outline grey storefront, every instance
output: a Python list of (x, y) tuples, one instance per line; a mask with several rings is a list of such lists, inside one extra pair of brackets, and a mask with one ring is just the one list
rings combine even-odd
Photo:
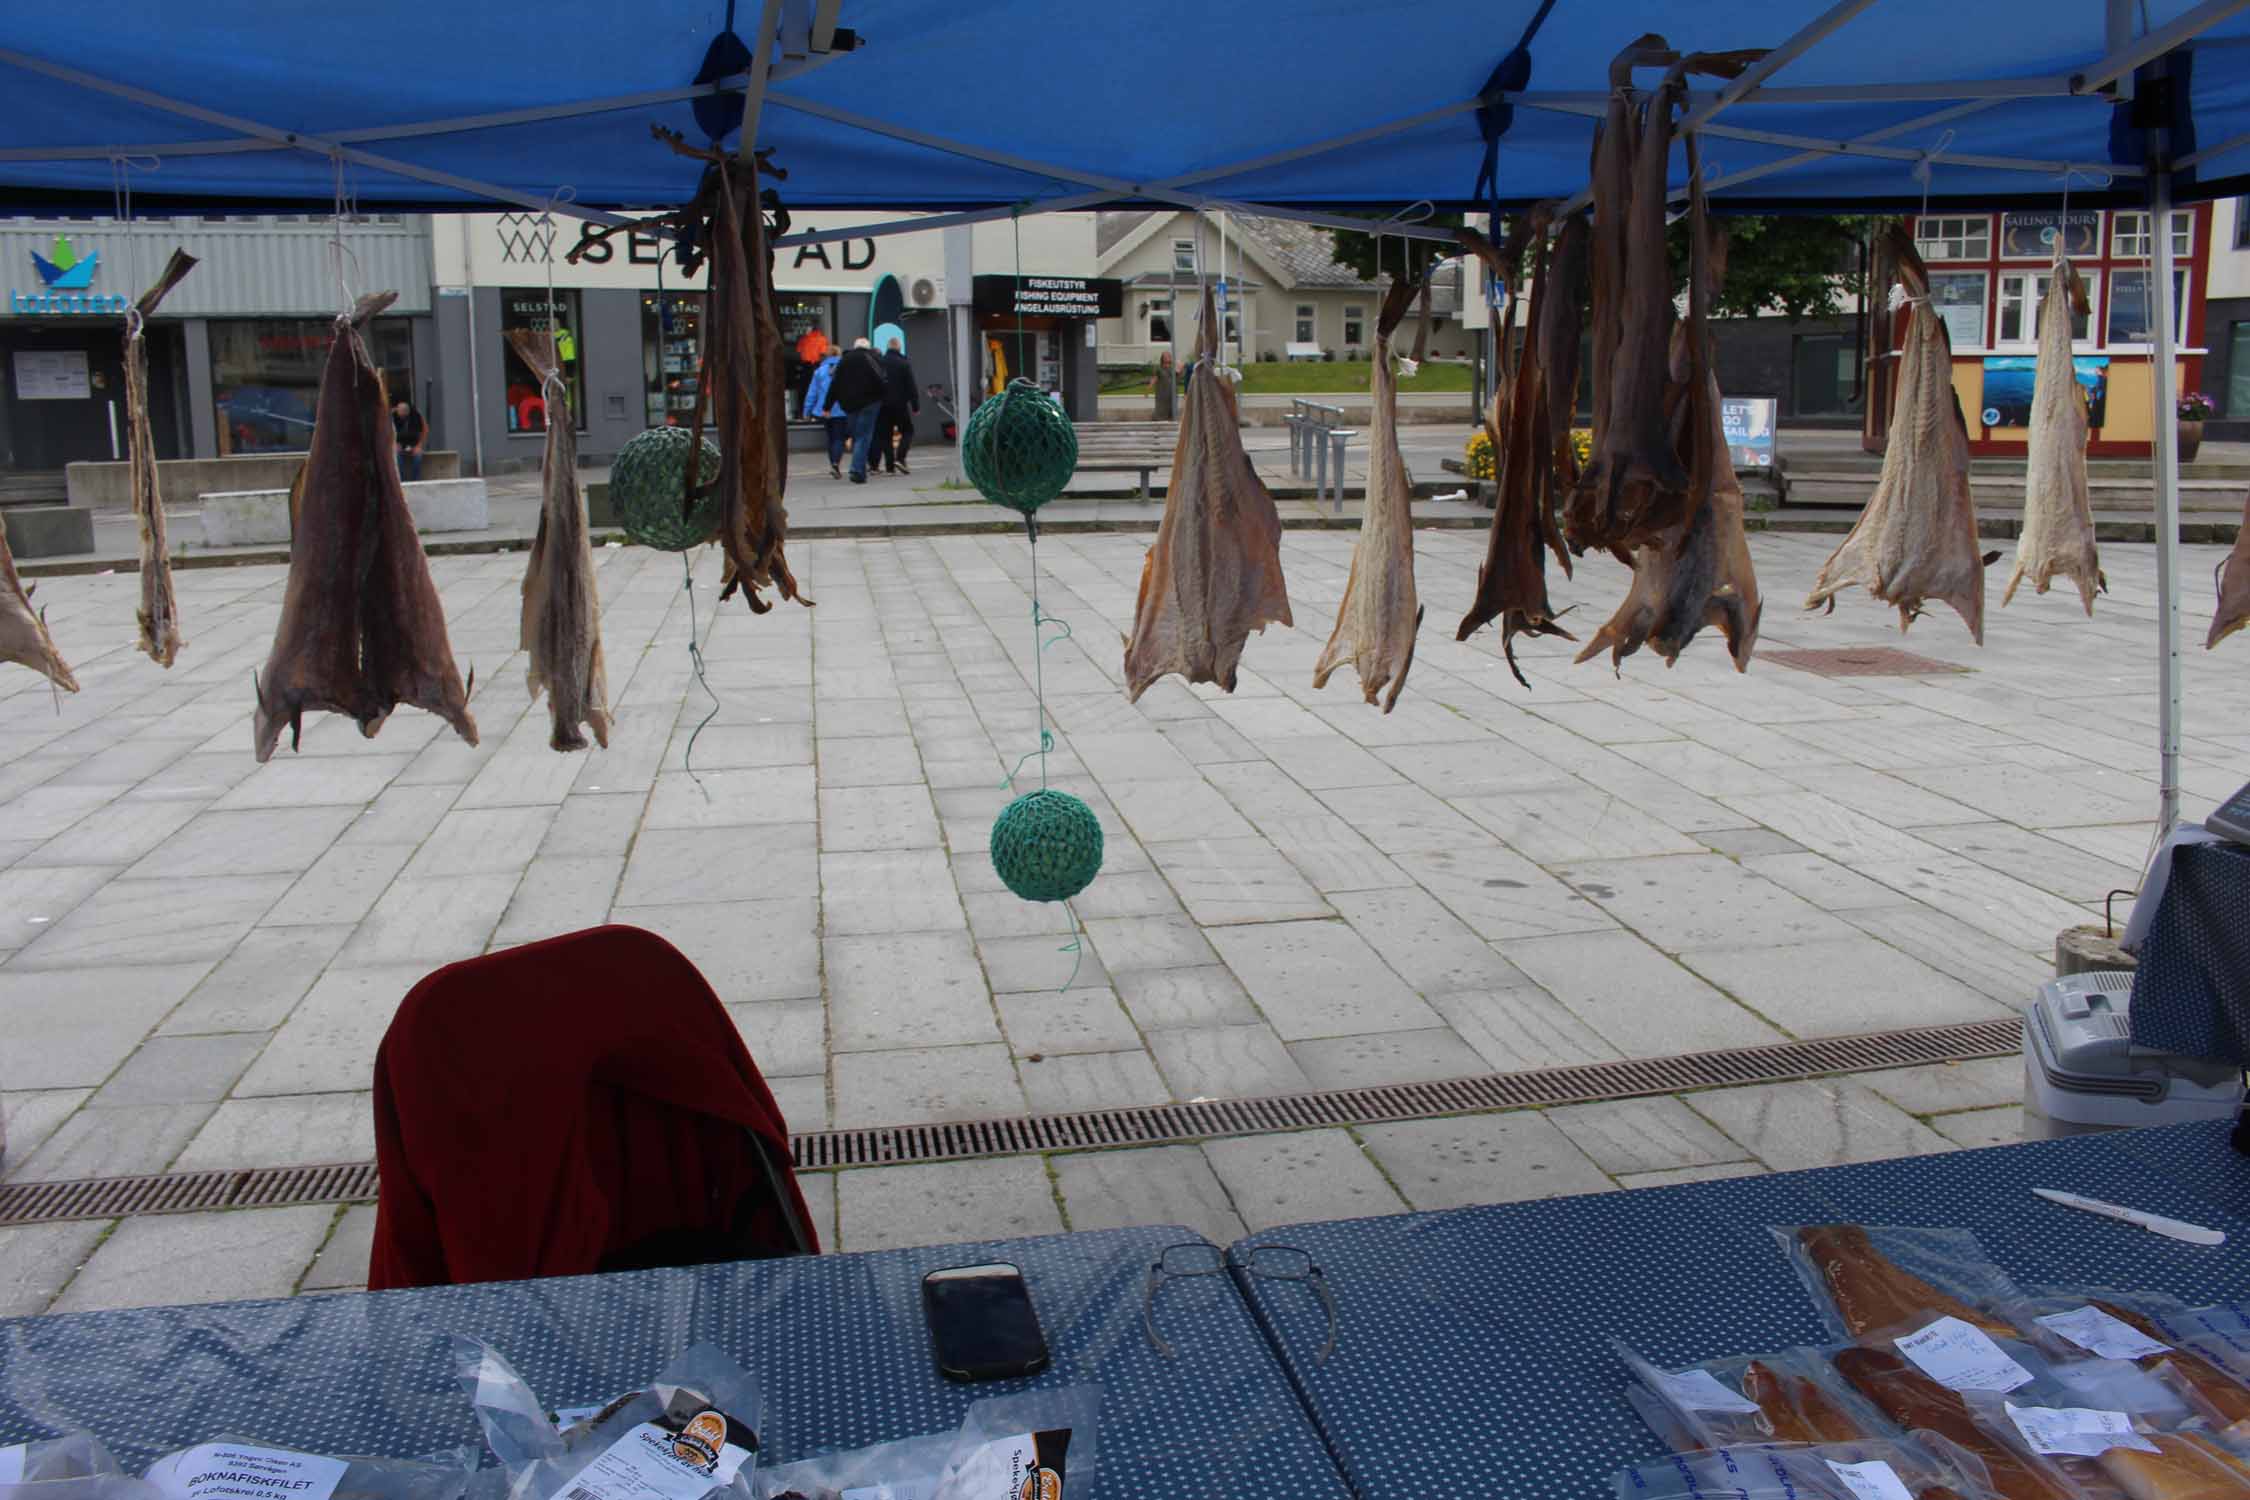
[[(25, 494), (44, 485), (59, 495), (64, 464), (121, 458), (124, 429), (120, 331), (123, 310), (158, 274), (174, 247), (185, 249), (199, 264), (169, 295), (148, 328), (152, 431), (160, 458), (210, 458), (304, 449), (319, 376), (343, 294), (335, 269), (336, 226), (308, 215), (114, 220), (10, 220), (0, 227), (0, 467)], [(399, 298), (371, 330), (371, 349), (393, 388), (434, 411), (439, 360), (431, 319), (430, 246), (426, 220), (416, 216), (376, 216), (342, 226), (345, 272), (356, 290), (396, 290)]]

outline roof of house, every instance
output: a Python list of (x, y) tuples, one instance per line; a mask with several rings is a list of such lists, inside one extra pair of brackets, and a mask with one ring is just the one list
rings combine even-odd
[[(1259, 259), (1281, 273), (1290, 290), (1379, 291), (1385, 283), (1369, 282), (1350, 267), (1336, 262), (1330, 229), (1293, 220), (1232, 214), (1227, 219), (1228, 228), (1255, 241)], [(1097, 256), (1106, 256), (1141, 231), (1158, 227), (1151, 220), (1179, 218), (1185, 211), (1138, 210), (1100, 212), (1096, 227)], [(1432, 309), (1443, 316), (1454, 312), (1456, 276), (1440, 273)], [(1146, 273), (1142, 279), (1152, 279), (1156, 273)]]

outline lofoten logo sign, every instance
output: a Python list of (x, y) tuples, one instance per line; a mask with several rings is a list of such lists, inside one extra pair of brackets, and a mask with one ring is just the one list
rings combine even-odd
[(30, 255), (45, 289), (28, 293), (10, 289), (10, 310), (17, 314), (75, 315), (122, 314), (130, 304), (124, 295), (89, 291), (101, 257), (98, 251), (80, 259), (66, 234), (56, 237), (52, 260), (33, 251)]

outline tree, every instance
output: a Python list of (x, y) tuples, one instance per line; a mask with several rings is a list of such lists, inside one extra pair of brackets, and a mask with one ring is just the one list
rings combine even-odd
[[(1331, 228), (1334, 261), (1353, 270), (1365, 282), (1379, 281), (1378, 270), (1395, 277), (1405, 271), (1419, 277), (1440, 261), (1457, 252), (1457, 248), (1441, 241), (1385, 235)], [(1463, 216), (1456, 213), (1440, 215), (1418, 222), (1417, 228), (1454, 228), (1463, 225)]]

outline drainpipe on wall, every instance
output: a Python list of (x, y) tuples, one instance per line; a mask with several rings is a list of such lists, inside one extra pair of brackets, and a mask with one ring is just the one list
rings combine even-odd
[(481, 389), (477, 353), (478, 343), (475, 298), (476, 287), (471, 267), (470, 238), (472, 232), (468, 215), (462, 215), (461, 236), (462, 266), (462, 283), (466, 291), (467, 333), (471, 395), (473, 452), (476, 476), (485, 477), (484, 438), (481, 410)]

